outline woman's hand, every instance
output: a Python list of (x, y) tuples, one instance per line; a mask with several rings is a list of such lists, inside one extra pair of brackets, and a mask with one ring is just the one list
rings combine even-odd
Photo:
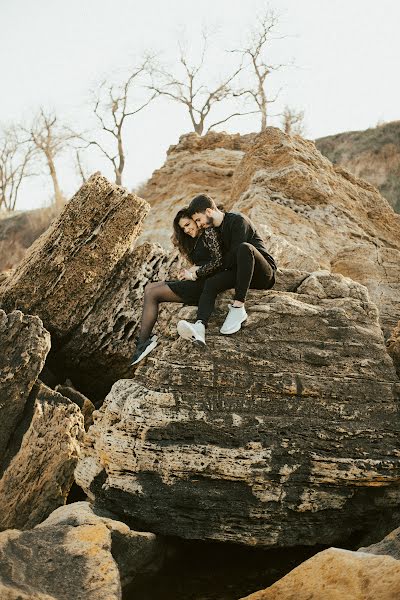
[(196, 273), (197, 267), (192, 267), (189, 269), (184, 269), (178, 273), (178, 279), (183, 280), (195, 280), (196, 278)]

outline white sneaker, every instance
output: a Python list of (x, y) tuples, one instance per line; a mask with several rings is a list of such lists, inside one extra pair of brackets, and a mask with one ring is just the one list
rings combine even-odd
[(242, 324), (247, 318), (247, 314), (244, 306), (238, 307), (234, 307), (231, 305), (229, 305), (229, 311), (227, 316), (220, 330), (221, 334), (229, 335), (235, 333), (240, 330)]
[(206, 345), (205, 338), (205, 326), (200, 320), (193, 324), (185, 320), (180, 320), (177, 325), (178, 334), (185, 339), (189, 340), (197, 344)]

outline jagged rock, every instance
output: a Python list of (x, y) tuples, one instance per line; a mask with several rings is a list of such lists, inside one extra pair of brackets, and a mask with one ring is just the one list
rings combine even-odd
[(273, 585), (266, 589), (252, 594), (241, 600), (369, 600), (393, 600), (400, 597), (400, 562), (388, 556), (377, 556), (334, 548), (330, 548), (316, 555), (303, 563)]
[(380, 555), (387, 555), (397, 560), (400, 560), (400, 528), (397, 528), (386, 536), (380, 541), (376, 543), (370, 545), (366, 547), (359, 548), (358, 552), (370, 553)]
[(150, 203), (153, 209), (145, 220), (143, 232), (137, 243), (148, 241), (157, 242), (167, 249), (171, 249), (172, 220), (178, 210), (189, 203), (196, 194), (203, 193), (210, 193), (216, 201), (223, 204), (229, 198), (233, 173), (243, 156), (244, 152), (251, 144), (254, 134), (243, 135), (220, 132), (210, 132), (203, 136), (193, 133), (186, 134), (181, 136), (177, 145), (170, 146), (165, 164), (159, 169), (155, 171), (150, 179), (140, 190), (140, 195)]
[(23, 413), (26, 402), (33, 386), (44, 364), (47, 355), (50, 349), (50, 335), (43, 326), (42, 322), (37, 316), (24, 315), (19, 311), (13, 311), (8, 315), (0, 309), (0, 451), (0, 464), (4, 453), (15, 428)]
[(3, 218), (0, 217), (0, 272), (14, 268), (23, 258), (28, 247), (47, 229), (51, 222), (59, 214), (59, 209), (54, 206), (34, 210), (18, 212), (14, 212)]
[(55, 389), (59, 393), (73, 402), (80, 408), (84, 418), (84, 425), (86, 432), (93, 423), (93, 413), (95, 409), (94, 405), (91, 401), (78, 391), (72, 387), (67, 385), (57, 385)]
[(319, 151), (327, 157), (332, 163), (340, 165), (358, 177), (362, 178), (378, 188), (382, 195), (386, 198), (396, 211), (400, 213), (400, 121), (394, 121), (361, 131), (345, 132), (317, 139), (315, 143)]
[(389, 353), (392, 358), (397, 371), (398, 375), (400, 379), (400, 320), (399, 322), (393, 331), (390, 337), (387, 342), (387, 348)]
[(125, 189), (110, 183), (98, 173), (92, 175), (66, 206), (60, 216), (31, 247), (22, 262), (1, 287), (1, 305), (7, 310), (17, 307), (27, 313), (39, 315), (54, 338), (58, 341), (66, 336), (77, 327), (92, 308), (100, 292), (116, 264), (133, 245), (150, 206), (145, 201), (129, 193)]
[(378, 305), (386, 337), (400, 318), (400, 218), (373, 186), (355, 177), (340, 167), (335, 167), (317, 151), (314, 144), (298, 136), (288, 136), (278, 129), (269, 126), (266, 131), (258, 135), (235, 170), (229, 207), (247, 213), (257, 225), (280, 266), (308, 270), (313, 269), (313, 261), (320, 267), (349, 276), (368, 287), (372, 300)]
[[(320, 271), (303, 280), (296, 293), (270, 291), (251, 292), (246, 327), (234, 336), (220, 336), (216, 327), (227, 307), (224, 299), (221, 304), (222, 311), (208, 329), (206, 350), (196, 349), (180, 339), (162, 339), (158, 347), (137, 370), (135, 379), (121, 380), (113, 386), (86, 437), (84, 450), (75, 473), (76, 481), (99, 506), (110, 506), (134, 527), (186, 538), (225, 540), (251, 545), (280, 546), (338, 542), (355, 531), (364, 531), (373, 526), (380, 512), (388, 531), (399, 516), (399, 425), (396, 419), (400, 385), (386, 351), (376, 309), (364, 287), (342, 276)], [(195, 310), (187, 307), (178, 312), (185, 319)]]
[(60, 350), (54, 354), (49, 363), (54, 370), (62, 370), (62, 377), (69, 376), (77, 387), (91, 397), (104, 398), (114, 382), (121, 378), (132, 377), (134, 372), (129, 363), (135, 347), (135, 337), (138, 333), (145, 285), (150, 281), (170, 279), (180, 264), (176, 252), (168, 254), (158, 245), (146, 243), (126, 255), (117, 265), (108, 281), (104, 286), (94, 307)]
[(35, 384), (27, 404), (26, 417), (10, 444), (14, 456), (8, 457), (8, 463), (0, 481), (0, 526), (2, 530), (9, 528), (27, 529), (36, 525), (44, 519), (56, 508), (65, 502), (74, 479), (74, 471), (79, 454), (80, 444), (84, 435), (83, 416), (78, 406), (58, 393), (39, 382)]
[(97, 515), (87, 503), (81, 502), (56, 509), (48, 519), (33, 529), (25, 532), (9, 530), (0, 534), (0, 599), (47, 600), (121, 600), (121, 579), (123, 585), (133, 579), (137, 574), (152, 571), (159, 567), (163, 558), (164, 545), (154, 534), (132, 531), (123, 523), (112, 519), (111, 513)]

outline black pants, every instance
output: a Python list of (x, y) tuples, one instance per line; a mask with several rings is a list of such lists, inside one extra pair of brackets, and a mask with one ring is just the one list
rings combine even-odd
[(202, 293), (199, 300), (197, 315), (197, 319), (202, 321), (206, 326), (214, 308), (217, 295), (229, 289), (235, 288), (235, 294), (234, 299), (239, 301), (244, 302), (249, 288), (254, 289), (271, 289), (275, 283), (275, 270), (266, 259), (255, 247), (245, 241), (238, 248), (236, 259), (236, 269), (219, 272), (205, 280)]

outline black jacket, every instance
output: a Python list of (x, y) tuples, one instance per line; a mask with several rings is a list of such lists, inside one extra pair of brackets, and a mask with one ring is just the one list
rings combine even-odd
[(260, 235), (258, 234), (254, 225), (248, 217), (238, 212), (226, 212), (223, 220), (220, 226), (216, 228), (220, 235), (222, 243), (223, 253), (223, 268), (228, 269), (233, 269), (236, 265), (236, 256), (239, 245), (244, 242), (248, 242), (258, 249), (260, 253), (264, 256), (271, 266), (276, 270), (277, 266), (273, 258), (268, 252), (264, 242)]

